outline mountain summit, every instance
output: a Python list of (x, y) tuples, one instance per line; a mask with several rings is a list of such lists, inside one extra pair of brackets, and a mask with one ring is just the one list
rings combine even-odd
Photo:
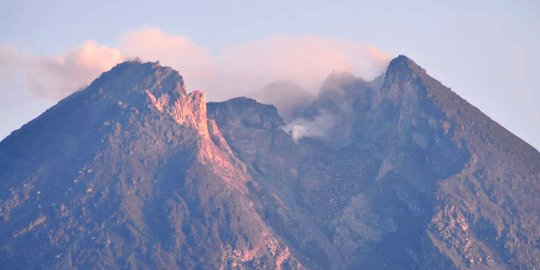
[(0, 145), (2, 190), (0, 263), (7, 269), (68, 268), (144, 269), (237, 268), (275, 268), (286, 264), (299, 265), (264, 222), (247, 195), (248, 172), (243, 164), (233, 154), (213, 121), (206, 118), (206, 102), (201, 92), (186, 93), (182, 78), (175, 70), (152, 63), (126, 62), (105, 73), (86, 89), (67, 98), (4, 140)]
[[(242, 97), (222, 102), (207, 103), (202, 92), (187, 92), (182, 77), (175, 71), (158, 63), (125, 62), (104, 73), (84, 90), (74, 93), (0, 142), (0, 265), (7, 269), (362, 269), (540, 269), (540, 153), (502, 127), (436, 80), (405, 55), (391, 61), (384, 75), (371, 82), (346, 74), (331, 74), (317, 97), (295, 108), (288, 105), (286, 123), (275, 107)], [(291, 124), (309, 131), (294, 139), (288, 132)], [(288, 83), (272, 84), (271, 93), (280, 93), (279, 87), (295, 88)]]

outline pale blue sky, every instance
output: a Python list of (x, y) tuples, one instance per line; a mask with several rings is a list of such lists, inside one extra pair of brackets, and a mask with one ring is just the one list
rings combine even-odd
[[(427, 71), (498, 122), (540, 150), (540, 1), (423, 1), (419, 0), (405, 1), (191, 1), (146, 1), (134, 5), (134, 1), (13, 1), (0, 0), (0, 47), (8, 44), (26, 52), (38, 55), (58, 55), (90, 39), (110, 47), (117, 46), (121, 34), (146, 26), (158, 27), (167, 33), (187, 36), (198, 45), (216, 51), (231, 45), (272, 36), (311, 35), (367, 43), (395, 55), (405, 54), (424, 67)], [(0, 138), (5, 136), (56, 102), (41, 99), (25, 91), (20, 77), (0, 65), (0, 80), (11, 82), (0, 84)]]

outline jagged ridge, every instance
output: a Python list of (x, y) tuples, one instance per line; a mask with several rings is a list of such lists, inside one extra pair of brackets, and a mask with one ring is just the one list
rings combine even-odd
[(371, 83), (349, 74), (333, 74), (326, 80), (320, 94), (312, 103), (296, 108), (293, 117), (302, 117), (307, 124), (324, 114), (333, 116), (323, 136), (307, 136), (296, 141), (286, 132), (285, 123), (275, 108), (244, 97), (207, 105), (201, 92), (187, 92), (182, 77), (175, 71), (155, 63), (126, 62), (103, 74), (87, 88), (70, 96), (0, 142), (0, 263), (7, 268), (73, 268), (261, 269), (359, 269), (532, 269), (540, 267), (539, 230), (540, 154), (437, 81), (406, 56), (400, 56), (390, 62), (387, 71)]

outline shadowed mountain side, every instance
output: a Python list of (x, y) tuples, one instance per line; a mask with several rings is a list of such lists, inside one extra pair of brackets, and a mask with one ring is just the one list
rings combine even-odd
[(327, 80), (318, 98), (301, 113), (307, 120), (323, 113), (347, 116), (333, 122), (329, 134), (337, 134), (320, 138), (308, 136), (295, 142), (289, 138), (279, 125), (241, 125), (243, 118), (282, 122), (276, 111), (252, 101), (237, 99), (209, 105), (209, 117), (215, 119), (234, 152), (245, 162), (249, 170), (261, 184), (260, 199), (267, 194), (265, 219), (297, 249), (321, 268), (434, 269), (508, 269), (529, 269), (538, 267), (538, 229), (540, 210), (537, 195), (540, 190), (540, 156), (538, 152), (493, 121), (434, 79), (408, 58), (401, 56), (391, 62), (382, 82), (380, 77), (371, 83), (347, 74), (333, 74)]

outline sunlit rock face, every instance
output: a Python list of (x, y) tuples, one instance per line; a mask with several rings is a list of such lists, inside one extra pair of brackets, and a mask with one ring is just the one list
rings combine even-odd
[(11, 135), (0, 144), (1, 183), (0, 264), (6, 269), (70, 268), (145, 269), (237, 268), (241, 269), (290, 267), (301, 268), (301, 264), (293, 257), (287, 247), (272, 232), (255, 209), (254, 203), (247, 195), (248, 172), (242, 162), (235, 157), (213, 121), (207, 121), (205, 97), (199, 92), (186, 93), (182, 77), (175, 71), (155, 63), (128, 62), (119, 65), (96, 80), (88, 88), (69, 97)]
[[(0, 265), (5, 269), (294, 269), (540, 269), (540, 221), (540, 154), (430, 76), (419, 66), (404, 55), (391, 61), (385, 73), (370, 82), (348, 73), (330, 73), (317, 97), (309, 96), (287, 83), (277, 83), (266, 89), (266, 95), (296, 91), (290, 102), (279, 108), (242, 97), (222, 102), (206, 103), (203, 93), (186, 91), (182, 77), (176, 71), (155, 63), (125, 62), (103, 74), (85, 89), (70, 96), (0, 142)], [(288, 100), (284, 97), (270, 96), (277, 100)]]

